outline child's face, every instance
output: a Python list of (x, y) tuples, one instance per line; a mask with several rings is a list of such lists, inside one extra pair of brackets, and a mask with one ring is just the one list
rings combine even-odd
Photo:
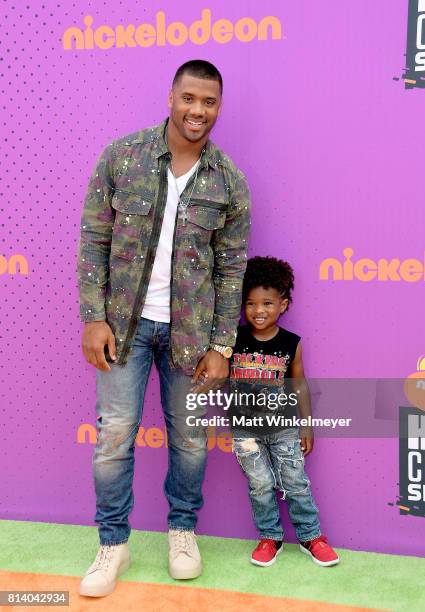
[(288, 305), (288, 299), (283, 299), (280, 293), (274, 288), (267, 288), (260, 286), (251, 290), (247, 296), (244, 308), (246, 320), (252, 328), (259, 331), (266, 332), (275, 328), (280, 315), (285, 311)]

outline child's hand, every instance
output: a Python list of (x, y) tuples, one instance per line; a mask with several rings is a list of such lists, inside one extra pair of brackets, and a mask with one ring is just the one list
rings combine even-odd
[(210, 389), (215, 390), (219, 388), (227, 378), (229, 374), (229, 360), (224, 357), (217, 351), (210, 349), (199, 362), (191, 381), (196, 385), (192, 388), (192, 392), (197, 393), (207, 393)]
[(300, 441), (301, 449), (305, 457), (311, 453), (313, 449), (314, 445), (314, 437), (313, 432), (311, 428), (304, 428), (300, 433)]

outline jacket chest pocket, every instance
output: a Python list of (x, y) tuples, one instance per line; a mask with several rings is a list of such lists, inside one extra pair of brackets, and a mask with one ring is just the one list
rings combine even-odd
[(152, 214), (150, 214), (152, 207), (152, 202), (144, 199), (143, 195), (132, 192), (117, 189), (114, 194), (111, 204), (115, 211), (115, 220), (113, 230), (111, 246), (111, 255), (130, 261), (139, 256), (143, 259), (142, 252), (146, 246), (152, 229)]
[(212, 249), (210, 245), (213, 232), (224, 227), (226, 220), (226, 216), (225, 205), (221, 205), (217, 203), (218, 208), (210, 206), (204, 206), (200, 203), (192, 204), (187, 208), (187, 223), (185, 227), (185, 245), (188, 257), (192, 268), (208, 268), (212, 267), (214, 259)]
[(204, 204), (200, 200), (195, 203), (191, 204), (187, 209), (188, 222), (195, 226), (191, 231), (199, 232), (202, 236), (204, 231), (212, 232), (214, 230), (219, 229), (224, 227), (226, 219), (226, 205), (218, 202), (212, 203), (209, 202)]

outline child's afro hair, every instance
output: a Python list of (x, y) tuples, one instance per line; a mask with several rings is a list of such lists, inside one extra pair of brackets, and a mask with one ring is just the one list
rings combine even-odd
[(292, 291), (294, 287), (294, 275), (292, 267), (286, 262), (273, 257), (263, 257), (257, 256), (248, 260), (243, 283), (242, 296), (243, 303), (245, 303), (249, 292), (253, 289), (261, 286), (267, 289), (274, 288), (280, 293), (283, 298), (288, 299), (290, 304), (292, 301)]

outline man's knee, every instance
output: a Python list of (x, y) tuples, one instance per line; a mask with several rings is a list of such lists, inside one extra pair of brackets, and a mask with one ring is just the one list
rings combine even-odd
[(195, 454), (203, 454), (207, 452), (207, 436), (205, 430), (201, 429), (198, 431), (194, 431), (186, 428), (184, 429), (177, 429), (174, 433), (174, 435), (169, 436), (169, 447), (177, 450), (186, 451)]
[(139, 427), (139, 423), (106, 423), (100, 416), (97, 421), (97, 439), (95, 455), (95, 463), (100, 457), (117, 459), (124, 458), (130, 449), (134, 447), (135, 440)]

